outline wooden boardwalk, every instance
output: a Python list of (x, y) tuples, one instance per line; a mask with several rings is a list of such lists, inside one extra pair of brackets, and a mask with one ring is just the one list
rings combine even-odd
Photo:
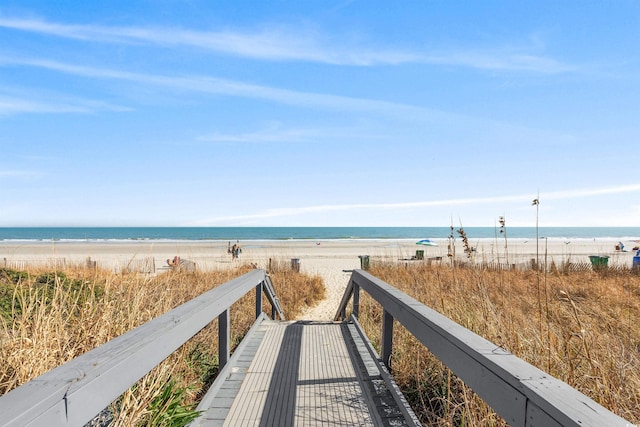
[(393, 386), (387, 386), (376, 362), (352, 323), (300, 322), (288, 322), (265, 320), (245, 338), (246, 344), (237, 350), (198, 408), (206, 413), (192, 425), (207, 426), (390, 426), (415, 425), (412, 415)]
[[(0, 396), (0, 426), (33, 426), (54, 427), (83, 426), (192, 337), (217, 318), (218, 322), (218, 353), (221, 371), (196, 409), (202, 413), (192, 426), (385, 426), (420, 425), (382, 362), (389, 360), (393, 350), (393, 323), (400, 324), (511, 425), (573, 426), (628, 426), (633, 425), (568, 385), (511, 354), (365, 271), (354, 270), (333, 322), (286, 322), (270, 279), (264, 270), (253, 270), (195, 298), (144, 324)], [(234, 352), (229, 354), (230, 323), (229, 308), (247, 294), (256, 292), (256, 321)], [(365, 292), (382, 306), (381, 356), (375, 352), (358, 323), (360, 291)], [(268, 299), (272, 308), (271, 319), (263, 311), (262, 296)], [(345, 322), (347, 307), (352, 304), (351, 316)]]

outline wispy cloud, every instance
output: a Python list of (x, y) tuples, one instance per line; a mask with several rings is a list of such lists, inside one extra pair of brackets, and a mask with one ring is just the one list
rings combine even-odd
[[(531, 135), (540, 131), (484, 117), (478, 117), (420, 106), (380, 100), (319, 93), (298, 91), (202, 75), (189, 75), (175, 76), (125, 71), (116, 69), (92, 67), (39, 58), (0, 55), (0, 67), (33, 67), (83, 78), (122, 81), (142, 85), (162, 88), (167, 93), (193, 93), (207, 95), (218, 95), (262, 100), (287, 105), (324, 110), (334, 112), (346, 112), (369, 113), (403, 121), (423, 123), (429, 121), (454, 128), (483, 129), (494, 134), (502, 134), (506, 131), (523, 135)], [(293, 130), (277, 132), (267, 130), (254, 133), (233, 134), (223, 133), (205, 135), (199, 140), (215, 142), (247, 142), (251, 140), (257, 142), (284, 138), (290, 140), (294, 138), (311, 138), (309, 131)], [(116, 111), (126, 111), (125, 107), (110, 106)], [(558, 141), (558, 135), (553, 135), (549, 140)], [(90, 105), (78, 105), (88, 110)], [(343, 130), (339, 135), (345, 135)]]
[(447, 53), (439, 55), (430, 55), (425, 57), (425, 62), (435, 64), (461, 66), (479, 69), (499, 71), (525, 71), (546, 74), (554, 74), (578, 71), (578, 67), (560, 62), (554, 59), (543, 56), (531, 54), (524, 52), (513, 52), (507, 49), (506, 50), (486, 51), (464, 51)]
[(629, 184), (627, 185), (623, 185), (606, 187), (583, 189), (570, 190), (550, 192), (542, 196), (541, 199), (545, 198), (550, 199), (557, 200), (581, 198), (612, 194), (616, 194), (638, 192), (640, 191), (640, 184)]
[(198, 141), (213, 142), (229, 142), (236, 143), (240, 142), (255, 143), (264, 143), (277, 142), (281, 143), (292, 142), (309, 142), (317, 139), (318, 135), (317, 131), (313, 129), (285, 129), (278, 127), (272, 127), (265, 129), (252, 132), (238, 133), (226, 133), (215, 132), (208, 135), (197, 138)]
[(279, 122), (271, 122), (256, 130), (247, 132), (231, 133), (214, 132), (197, 138), (198, 141), (209, 142), (239, 143), (312, 143), (329, 139), (348, 138), (366, 138), (369, 140), (377, 140), (389, 138), (387, 136), (379, 133), (363, 132), (355, 126), (347, 128), (343, 127), (339, 128), (317, 128), (289, 127)]
[(50, 103), (46, 102), (25, 100), (7, 97), (0, 95), (0, 116), (4, 115), (8, 115), (28, 113), (87, 113), (91, 111), (84, 107), (76, 105)]
[(42, 174), (41, 172), (26, 170), (4, 170), (0, 168), (0, 179), (7, 178), (33, 178), (41, 176)]
[(100, 101), (74, 98), (50, 93), (46, 96), (48, 99), (57, 98), (57, 101), (46, 101), (37, 95), (29, 94), (15, 94), (16, 90), (12, 90), (13, 93), (8, 95), (0, 93), (0, 116), (6, 115), (23, 114), (40, 114), (44, 113), (67, 114), (83, 114), (90, 113), (101, 110), (116, 111), (129, 111), (130, 108), (111, 104)]
[(272, 26), (252, 31), (197, 31), (178, 28), (156, 27), (135, 27), (88, 25), (73, 25), (49, 22), (44, 20), (0, 17), (0, 27), (34, 33), (90, 42), (112, 43), (166, 47), (186, 46), (234, 56), (264, 60), (287, 61), (303, 61), (339, 65), (364, 66), (416, 63), (453, 66), (499, 71), (522, 71), (551, 74), (575, 71), (576, 68), (549, 57), (530, 53), (526, 47), (515, 51), (511, 49), (470, 49), (451, 48), (443, 53), (426, 52), (422, 49), (395, 46), (385, 47), (379, 42), (374, 42), (350, 41), (348, 36), (328, 36), (305, 29)]
[[(209, 225), (235, 223), (239, 222), (275, 218), (297, 216), (315, 213), (326, 213), (343, 211), (370, 210), (398, 210), (442, 206), (449, 207), (467, 205), (492, 204), (510, 202), (530, 202), (537, 196), (533, 193), (516, 195), (467, 198), (449, 199), (395, 203), (348, 204), (336, 205), (325, 205), (271, 209), (253, 214), (220, 217), (199, 221), (197, 225)], [(631, 184), (609, 187), (568, 190), (544, 193), (539, 196), (542, 204), (546, 200), (564, 200), (593, 197), (611, 194), (630, 193), (640, 192), (640, 184)]]
[(438, 115), (439, 118), (452, 117), (446, 113), (414, 106), (371, 99), (347, 97), (335, 95), (296, 91), (206, 76), (166, 76), (154, 74), (144, 74), (105, 68), (99, 68), (83, 66), (42, 59), (31, 58), (5, 57), (0, 56), (0, 66), (24, 66), (41, 68), (66, 74), (90, 78), (127, 81), (141, 84), (159, 86), (175, 90), (261, 99), (292, 105), (325, 108), (341, 111), (375, 111), (405, 115), (412, 113)]
[(307, 31), (288, 29), (284, 27), (271, 27), (254, 31), (196, 31), (177, 28), (153, 27), (130, 27), (87, 25), (73, 25), (53, 23), (42, 20), (0, 17), (0, 27), (72, 39), (96, 42), (138, 44), (162, 46), (188, 46), (231, 55), (268, 60), (297, 60), (332, 64), (364, 66), (378, 64), (395, 64), (419, 61), (420, 55), (397, 48), (392, 49), (359, 47), (355, 46), (346, 48), (334, 42), (322, 41), (320, 36)]

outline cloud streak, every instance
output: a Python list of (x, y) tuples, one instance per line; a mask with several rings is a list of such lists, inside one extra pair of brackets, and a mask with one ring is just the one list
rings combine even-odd
[(46, 101), (42, 100), (43, 96), (33, 96), (33, 94), (13, 94), (9, 95), (0, 93), (0, 116), (20, 114), (85, 114), (92, 113), (99, 110), (116, 111), (130, 111), (130, 108), (93, 100), (71, 98), (54, 94), (46, 94), (47, 99), (58, 98), (57, 102)]
[(453, 65), (478, 69), (497, 71), (520, 71), (533, 72), (545, 74), (558, 74), (578, 71), (577, 67), (563, 63), (551, 58), (519, 52), (501, 51), (478, 51), (474, 52), (470, 51), (461, 51), (438, 55), (431, 55), (424, 58), (424, 62), (449, 66)]
[(363, 132), (356, 127), (344, 128), (317, 128), (287, 127), (275, 122), (268, 124), (262, 128), (254, 131), (235, 133), (226, 133), (216, 132), (196, 138), (198, 141), (220, 143), (311, 143), (324, 141), (328, 139), (351, 138), (366, 138), (369, 140), (374, 140), (389, 139), (387, 135), (377, 133)]
[[(249, 98), (308, 108), (317, 108), (330, 111), (363, 112), (380, 114), (406, 120), (430, 120), (444, 125), (448, 123), (452, 126), (459, 127), (461, 123), (480, 129), (515, 128), (509, 124), (484, 118), (478, 118), (425, 107), (380, 100), (310, 92), (304, 92), (248, 83), (227, 79), (200, 75), (172, 76), (138, 73), (107, 68), (99, 68), (65, 63), (46, 59), (0, 56), (0, 67), (14, 67), (19, 66), (40, 68), (60, 73), (94, 79), (117, 80), (150, 86), (156, 86), (175, 91)], [(212, 135), (212, 140), (219, 140), (229, 135)], [(251, 135), (244, 135), (245, 139)]]
[(0, 95), (0, 116), (7, 115), (30, 113), (87, 113), (91, 111), (83, 106), (60, 103), (59, 104), (21, 99), (6, 97)]
[(217, 132), (197, 138), (198, 141), (211, 142), (251, 143), (271, 143), (276, 142), (280, 143), (293, 142), (308, 142), (317, 140), (319, 134), (315, 130), (309, 129), (268, 129), (261, 131), (232, 134), (225, 134)]
[(43, 20), (0, 17), (0, 27), (8, 29), (89, 42), (110, 43), (167, 47), (186, 46), (217, 53), (260, 60), (283, 61), (300, 61), (335, 65), (358, 66), (393, 65), (412, 63), (466, 67), (476, 69), (510, 72), (521, 71), (549, 74), (576, 71), (576, 68), (548, 57), (529, 53), (525, 50), (515, 52), (510, 49), (477, 50), (453, 49), (445, 53), (431, 53), (420, 50), (396, 47), (384, 48), (378, 41), (374, 48), (352, 43), (343, 37), (331, 39), (304, 30), (273, 27), (252, 31), (197, 31), (178, 28), (154, 27), (133, 27), (90, 25), (74, 25), (55, 23)]
[[(535, 130), (483, 117), (477, 117), (420, 106), (380, 100), (292, 90), (208, 76), (195, 75), (172, 76), (147, 73), (142, 73), (72, 64), (47, 59), (12, 56), (4, 56), (0, 55), (0, 67), (31, 67), (91, 79), (122, 81), (140, 85), (160, 87), (168, 91), (179, 93), (194, 93), (206, 95), (217, 95), (255, 99), (298, 107), (311, 108), (334, 112), (351, 112), (375, 114), (408, 122), (422, 122), (429, 121), (454, 128), (482, 129), (499, 135), (506, 131), (523, 135), (530, 134)], [(276, 135), (245, 134), (241, 135), (217, 134), (201, 137), (200, 141), (225, 142), (267, 142), (265, 138), (276, 138)], [(127, 108), (103, 104), (101, 108), (109, 108), (114, 111), (127, 111)], [(98, 108), (98, 104), (84, 105), (85, 109)], [(296, 135), (279, 135), (291, 139)], [(298, 137), (311, 137), (300, 133)]]
[(0, 179), (7, 178), (35, 178), (41, 176), (42, 174), (41, 172), (25, 170), (4, 170), (0, 169)]
[(403, 116), (428, 113), (442, 120), (447, 119), (454, 119), (453, 115), (446, 113), (415, 106), (371, 99), (347, 97), (344, 96), (297, 91), (247, 83), (226, 79), (204, 76), (166, 76), (154, 74), (144, 74), (105, 68), (97, 68), (64, 63), (50, 60), (32, 58), (0, 57), (0, 67), (19, 66), (34, 67), (71, 75), (97, 79), (118, 80), (148, 85), (159, 86), (174, 90), (220, 95), (235, 96), (267, 100), (296, 106), (325, 108), (333, 110), (344, 111), (392, 112)]
[(0, 18), (0, 27), (16, 30), (90, 42), (155, 45), (163, 47), (186, 46), (231, 55), (256, 59), (281, 61), (292, 60), (314, 62), (338, 65), (368, 66), (378, 64), (398, 64), (418, 61), (421, 57), (414, 53), (397, 49), (387, 49), (379, 48), (374, 49), (353, 47), (349, 49), (335, 45), (325, 46), (319, 41), (317, 36), (303, 32), (274, 27), (251, 32), (225, 31), (196, 31), (177, 28), (102, 26), (98, 25), (71, 25), (47, 22), (42, 20), (6, 18)]
[[(397, 210), (444, 206), (454, 206), (488, 204), (511, 202), (530, 202), (536, 197), (533, 193), (516, 195), (469, 198), (450, 199), (396, 203), (345, 204), (341, 205), (324, 205), (301, 207), (270, 209), (253, 214), (221, 217), (200, 221), (197, 225), (212, 225), (275, 218), (296, 216), (312, 214), (363, 210)], [(602, 196), (612, 194), (631, 193), (640, 192), (640, 183), (610, 187), (568, 190), (545, 193), (540, 196), (541, 204), (548, 200), (564, 200)]]

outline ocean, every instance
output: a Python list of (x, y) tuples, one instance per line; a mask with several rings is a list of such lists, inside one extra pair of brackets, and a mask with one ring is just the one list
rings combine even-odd
[[(127, 241), (146, 240), (193, 241), (220, 240), (224, 241), (239, 240), (324, 240), (347, 239), (446, 239), (451, 233), (450, 227), (6, 227), (0, 229), (0, 241)], [(559, 239), (612, 239), (624, 241), (640, 240), (640, 227), (539, 227), (538, 238)], [(469, 239), (504, 238), (495, 227), (465, 227), (464, 229)], [(536, 239), (536, 227), (506, 227), (507, 237), (519, 239)], [(456, 226), (454, 230), (455, 238), (459, 237)]]

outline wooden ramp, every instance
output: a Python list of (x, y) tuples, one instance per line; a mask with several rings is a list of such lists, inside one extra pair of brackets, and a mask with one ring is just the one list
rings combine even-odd
[(388, 376), (371, 353), (370, 348), (353, 323), (287, 322), (266, 320), (253, 328), (225, 367), (198, 408), (204, 412), (202, 417), (192, 424), (198, 426), (389, 426), (416, 425), (417, 421), (394, 384), (384, 381)]

